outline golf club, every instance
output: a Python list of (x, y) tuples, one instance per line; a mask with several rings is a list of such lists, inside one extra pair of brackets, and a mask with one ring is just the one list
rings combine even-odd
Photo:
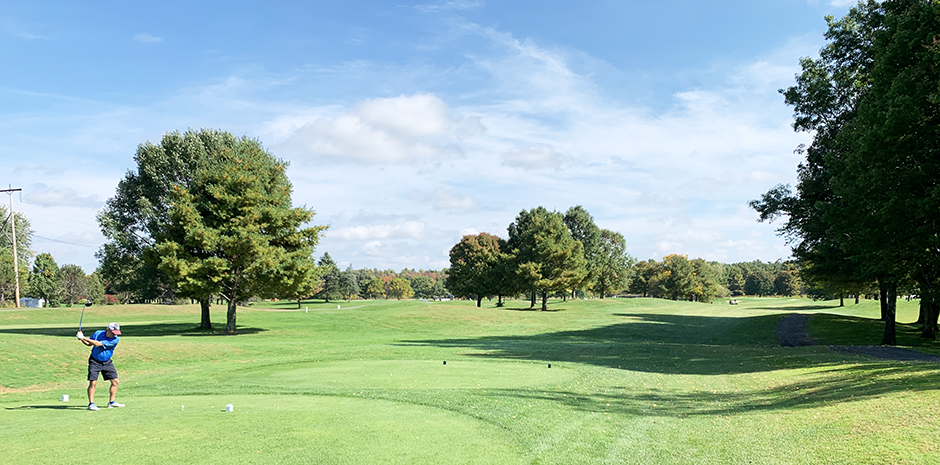
[(80, 318), (80, 322), (78, 331), (81, 332), (83, 318), (85, 310), (93, 303), (89, 300), (86, 300), (83, 307), (82, 313)]

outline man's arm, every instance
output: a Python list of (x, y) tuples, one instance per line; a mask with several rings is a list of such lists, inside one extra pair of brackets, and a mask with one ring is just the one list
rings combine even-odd
[(99, 341), (85, 337), (82, 332), (78, 332), (76, 336), (84, 345), (89, 346), (96, 346), (101, 347), (103, 344)]

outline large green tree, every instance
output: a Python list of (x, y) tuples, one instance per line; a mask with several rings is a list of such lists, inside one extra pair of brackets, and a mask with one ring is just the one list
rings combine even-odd
[[(857, 220), (855, 227), (837, 231), (844, 234), (848, 231), (868, 268), (882, 278), (886, 293), (887, 318), (894, 319), (894, 299), (898, 285), (910, 280), (916, 283), (922, 298), (923, 337), (935, 338), (937, 316), (935, 303), (940, 302), (940, 222), (937, 217), (940, 202), (940, 102), (940, 1), (893, 0), (882, 3), (883, 24), (875, 33), (870, 48), (873, 62), (866, 91), (859, 100), (856, 117), (847, 124), (840, 141), (847, 149), (836, 165), (840, 171), (833, 184), (835, 192), (846, 199)], [(885, 343), (893, 343), (893, 328), (886, 328)]]
[(58, 300), (56, 276), (59, 268), (51, 254), (47, 253), (40, 253), (35, 258), (29, 279), (29, 295), (45, 300), (47, 306), (56, 307)]
[(56, 275), (57, 287), (57, 292), (60, 299), (69, 307), (74, 304), (85, 298), (89, 288), (88, 277), (79, 265), (71, 264), (65, 264), (60, 267)]
[(694, 270), (692, 264), (685, 255), (671, 254), (664, 257), (662, 261), (662, 267), (663, 273), (661, 281), (667, 296), (673, 300), (684, 299), (692, 300), (695, 288), (695, 279)]
[(341, 272), (329, 253), (324, 253), (317, 265), (322, 283), (322, 288), (317, 292), (316, 297), (324, 299), (326, 301), (343, 299), (343, 280)]
[(626, 242), (623, 236), (619, 233), (608, 230), (602, 229), (599, 234), (593, 255), (594, 264), (592, 268), (595, 293), (603, 300), (608, 293), (617, 292), (624, 289), (629, 285), (633, 272), (633, 266), (635, 259), (626, 252)]
[[(108, 200), (97, 218), (103, 235), (109, 240), (95, 253), (100, 263), (98, 270), (102, 279), (112, 292), (128, 296), (135, 302), (174, 298), (175, 290), (165, 275), (158, 270), (160, 258), (154, 251), (155, 238), (164, 232), (170, 223), (171, 192), (175, 186), (191, 186), (196, 172), (205, 169), (216, 154), (229, 149), (237, 143), (235, 136), (221, 131), (202, 130), (166, 133), (158, 145), (148, 142), (139, 145), (135, 154), (136, 170), (130, 170), (118, 184), (115, 195)], [(186, 286), (193, 293), (184, 295), (198, 300), (201, 305), (201, 328), (210, 330), (209, 305), (213, 294), (201, 294), (202, 286)]]
[(450, 249), (450, 267), (446, 281), (447, 288), (455, 295), (461, 297), (474, 297), (479, 308), (484, 297), (500, 294), (501, 285), (499, 268), (505, 260), (504, 253), (506, 246), (501, 238), (484, 232), (476, 235), (466, 235), (455, 245)]
[(291, 201), (292, 186), (286, 175), (286, 163), (269, 154), (257, 140), (212, 131), (211, 141), (221, 140), (226, 143), (206, 147), (208, 157), (201, 158), (186, 181), (172, 184), (169, 190), (170, 207), (166, 223), (156, 232), (154, 250), (159, 256), (158, 269), (185, 294), (200, 299), (210, 295), (220, 295), (227, 303), (226, 333), (236, 331), (236, 305), (252, 296), (274, 296), (284, 292), (284, 287), (308, 275), (315, 266), (313, 254), (322, 226), (303, 227), (313, 216), (313, 211), (303, 207), (293, 207)]
[[(584, 279), (579, 283), (574, 283), (575, 289), (582, 289), (594, 287), (601, 267), (610, 265), (609, 256), (605, 257), (599, 256), (603, 252), (610, 252), (610, 250), (602, 251), (601, 247), (605, 246), (610, 247), (610, 243), (602, 244), (601, 230), (596, 224), (592, 215), (580, 205), (568, 208), (565, 213), (563, 219), (571, 234), (574, 239), (581, 242), (584, 256), (586, 261)], [(610, 288), (606, 284), (604, 288)]]
[[(863, 175), (864, 169), (850, 175), (844, 160), (852, 155), (856, 129), (852, 128), (858, 116), (859, 103), (871, 90), (872, 70), (876, 62), (874, 44), (885, 23), (884, 11), (878, 2), (871, 0), (853, 8), (841, 19), (826, 17), (828, 28), (825, 37), (830, 42), (821, 50), (819, 59), (801, 59), (802, 73), (796, 76), (796, 85), (782, 91), (786, 103), (794, 107), (794, 129), (814, 133), (811, 146), (798, 148), (807, 158), (798, 168), (798, 184), (794, 193), (787, 185), (776, 187), (751, 204), (760, 214), (762, 222), (782, 216), (787, 218), (778, 231), (793, 243), (793, 256), (799, 260), (808, 280), (819, 283), (855, 283), (859, 286), (877, 279), (888, 294), (895, 295), (899, 278), (897, 263), (890, 260), (882, 247), (885, 241), (876, 239), (874, 220), (865, 204), (870, 199), (844, 195), (855, 185), (847, 176)], [(893, 312), (887, 316), (883, 343), (895, 344)], [(893, 310), (893, 300), (888, 307)]]
[(522, 211), (509, 227), (509, 237), (508, 246), (511, 251), (520, 288), (529, 290), (533, 297), (533, 307), (536, 295), (542, 297), (542, 311), (547, 310), (547, 298), (550, 293), (571, 291), (584, 282), (587, 272), (582, 243), (573, 238), (560, 213), (550, 212), (542, 206), (528, 211)]
[(629, 285), (629, 291), (634, 294), (638, 294), (647, 297), (651, 295), (655, 279), (659, 272), (660, 265), (655, 259), (647, 259), (649, 260), (637, 262), (634, 267), (634, 275), (632, 280)]

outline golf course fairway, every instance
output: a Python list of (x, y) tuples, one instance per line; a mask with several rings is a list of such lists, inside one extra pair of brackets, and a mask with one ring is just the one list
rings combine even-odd
[[(510, 301), (502, 308), (493, 303), (400, 301), (308, 302), (260, 302), (238, 309), (238, 333), (222, 334), (224, 309), (212, 307), (214, 330), (198, 331), (199, 306), (138, 305), (90, 307), (83, 316), (85, 334), (117, 321), (123, 333), (113, 359), (121, 379), (117, 399), (127, 407), (88, 412), (85, 392), (88, 349), (74, 338), (82, 307), (0, 310), (0, 457), (17, 463), (204, 464), (598, 464), (930, 464), (940, 463), (940, 362), (900, 361), (844, 351), (844, 346), (878, 345), (883, 326), (876, 301), (845, 305), (794, 298), (743, 298), (733, 307), (722, 301), (708, 304), (637, 298), (622, 299), (551, 301), (547, 312), (529, 310), (527, 301)], [(940, 343), (919, 338), (916, 301), (898, 301), (898, 346), (928, 357), (940, 355)], [(815, 344), (802, 347), (781, 347), (775, 334), (780, 319), (795, 312), (810, 316), (806, 327)], [(99, 382), (96, 404), (107, 404), (107, 383)]]

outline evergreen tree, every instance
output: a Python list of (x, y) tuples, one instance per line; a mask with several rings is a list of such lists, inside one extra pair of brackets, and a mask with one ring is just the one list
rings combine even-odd
[(34, 297), (45, 300), (47, 306), (53, 307), (56, 306), (58, 301), (56, 276), (59, 268), (51, 254), (47, 253), (41, 253), (36, 256), (29, 279), (29, 294)]
[(236, 330), (236, 305), (252, 296), (277, 296), (314, 272), (313, 250), (324, 227), (300, 228), (313, 217), (313, 210), (291, 206), (292, 187), (285, 173), (286, 163), (275, 158), (261, 147), (258, 141), (246, 138), (238, 139), (226, 133), (213, 133), (225, 142), (221, 147), (212, 147), (211, 156), (199, 163), (186, 184), (172, 184), (169, 197), (172, 205), (168, 213), (168, 222), (156, 236), (155, 250), (159, 258), (159, 268), (184, 295), (202, 299), (210, 295), (220, 295), (227, 303), (226, 332), (231, 333)]
[(341, 283), (342, 295), (348, 302), (352, 296), (357, 296), (360, 292), (358, 281), (358, 275), (357, 271), (353, 269), (351, 263), (342, 274), (341, 279)]
[(328, 253), (324, 253), (318, 263), (319, 272), (322, 280), (322, 287), (315, 297), (324, 299), (326, 302), (343, 298), (343, 282), (341, 272), (336, 264)]

